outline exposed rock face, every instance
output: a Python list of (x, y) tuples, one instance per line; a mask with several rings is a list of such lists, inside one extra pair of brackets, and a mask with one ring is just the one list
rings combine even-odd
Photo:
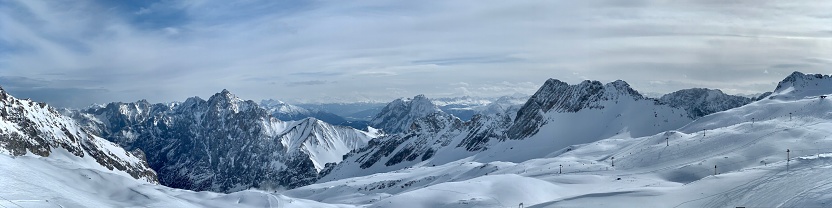
[(761, 100), (771, 95), (774, 92), (766, 92), (764, 93), (763, 93), (756, 97), (752, 98), (752, 101), (756, 101)]
[(690, 118), (695, 119), (714, 113), (742, 106), (752, 102), (752, 99), (740, 96), (728, 95), (719, 90), (714, 89), (695, 88), (691, 89), (680, 90), (660, 97), (660, 101), (674, 107), (685, 109), (687, 111)]
[(509, 139), (521, 139), (536, 134), (541, 126), (548, 122), (543, 118), (545, 114), (551, 111), (564, 113), (575, 112), (585, 109), (602, 109), (605, 107), (602, 101), (621, 99), (625, 99), (642, 100), (647, 99), (633, 89), (625, 82), (620, 80), (607, 84), (603, 84), (597, 81), (584, 81), (576, 85), (570, 85), (564, 82), (554, 79), (549, 79), (545, 83), (529, 100), (518, 112), (513, 124), (506, 133)]
[(769, 98), (774, 99), (798, 99), (808, 97), (832, 94), (832, 76), (819, 74), (806, 74), (799, 72), (794, 72), (779, 83), (776, 88)]
[(145, 101), (130, 103), (112, 103), (100, 108), (92, 108), (72, 113), (73, 117), (85, 124), (85, 128), (99, 133), (109, 140), (119, 143), (129, 149), (144, 149), (151, 167), (159, 172), (160, 181), (163, 185), (199, 191), (233, 192), (254, 187), (260, 188), (295, 187), (311, 184), (317, 179), (318, 173), (328, 163), (339, 163), (343, 154), (365, 145), (372, 137), (366, 133), (347, 127), (333, 126), (313, 118), (290, 122), (284, 122), (272, 117), (269, 112), (250, 100), (242, 100), (225, 90), (206, 100), (197, 97), (189, 98), (185, 102), (173, 104), (150, 104)]
[(62, 115), (53, 108), (43, 103), (34, 102), (29, 100), (20, 100), (8, 94), (0, 87), (0, 153), (18, 156), (30, 153), (44, 157), (49, 157), (55, 149), (63, 149), (77, 157), (91, 157), (100, 165), (110, 170), (124, 171), (133, 177), (153, 183), (158, 183), (157, 176), (145, 160), (143, 153), (139, 150), (132, 152), (128, 152), (116, 145), (86, 131), (71, 119)]
[(385, 108), (370, 121), (370, 126), (383, 130), (388, 133), (394, 134), (403, 132), (408, 130), (413, 122), (417, 119), (425, 117), (431, 114), (438, 113), (447, 116), (447, 113), (442, 111), (427, 98), (423, 95), (418, 95), (411, 99), (398, 99), (388, 104)]
[[(372, 140), (366, 147), (353, 151), (346, 155), (344, 161), (327, 169), (326, 174), (319, 180), (327, 181), (391, 171), (418, 165), (437, 165), (452, 161), (470, 157), (485, 160), (507, 154), (518, 154), (517, 158), (527, 158), (529, 154), (542, 155), (551, 153), (544, 149), (537, 152), (525, 154), (522, 149), (512, 150), (513, 146), (518, 145), (551, 147), (553, 152), (561, 147), (552, 144), (571, 145), (606, 138), (625, 131), (635, 136), (641, 136), (653, 134), (669, 129), (675, 129), (691, 121), (682, 109), (671, 107), (655, 99), (646, 98), (631, 88), (626, 82), (618, 81), (605, 84), (595, 81), (585, 81), (576, 85), (570, 85), (550, 78), (520, 109), (506, 108), (503, 113), (474, 115), (470, 121), (463, 122), (451, 115), (438, 112), (414, 119), (409, 128), (396, 134), (391, 134)], [(414, 118), (410, 105), (402, 100), (392, 102), (377, 118)], [(578, 115), (592, 116), (575, 122), (561, 119), (579, 117)], [(536, 136), (544, 127), (551, 135)], [(598, 129), (598, 131), (583, 131), (587, 129)], [(581, 129), (567, 129), (574, 126)], [(551, 140), (565, 140), (557, 143)], [(526, 142), (531, 137), (534, 141)]]
[[(385, 166), (390, 166), (398, 164), (405, 160), (409, 161), (413, 161), (417, 159), (426, 160), (432, 157), (432, 153), (435, 149), (447, 146), (451, 144), (451, 139), (461, 132), (463, 125), (462, 121), (458, 118), (439, 113), (435, 113), (419, 119), (412, 123), (410, 130), (408, 134), (398, 134), (382, 139), (377, 140), (377, 144), (371, 145), (358, 151), (359, 152), (372, 152), (359, 158), (356, 162), (360, 162), (363, 169), (372, 166), (383, 157), (392, 155), (393, 156), (384, 162)], [(401, 145), (401, 149), (397, 150)]]
[(511, 116), (514, 112), (509, 108), (505, 114), (493, 114), (485, 115), (479, 114), (474, 116), (467, 124), (467, 133), (462, 141), (456, 147), (463, 147), (468, 151), (481, 151), (487, 149), (488, 143), (492, 141), (503, 140), (507, 139), (505, 133), (512, 123), (512, 118)]

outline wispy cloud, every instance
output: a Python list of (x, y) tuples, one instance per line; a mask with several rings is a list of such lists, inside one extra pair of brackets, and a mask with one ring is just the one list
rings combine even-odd
[(297, 72), (295, 73), (294, 73), (289, 74), (295, 76), (310, 77), (326, 77), (343, 75), (345, 73), (339, 72)]
[[(385, 100), (422, 94), (433, 96), (464, 93), (496, 96), (532, 90), (551, 77), (573, 83), (588, 79), (607, 81), (622, 79), (643, 91), (669, 92), (685, 86), (726, 87), (742, 94), (770, 90), (770, 85), (795, 70), (819, 73), (832, 73), (830, 38), (829, 13), (832, 2), (803, 0), (789, 1), (667, 1), (651, 0), (629, 1), (607, 0), (573, 1), (476, 1), (472, 0), (452, 1), (265, 1), (174, 0), (156, 1), (41, 1), (7, 0), (0, 5), (0, 74), (9, 77), (22, 77), (51, 83), (41, 88), (70, 89), (101, 89), (117, 93), (83, 94), (90, 99), (129, 101), (145, 98), (157, 102), (177, 100), (196, 95), (206, 96), (225, 88), (256, 99), (275, 97), (290, 100)], [(44, 93), (20, 88), (16, 93), (34, 97)], [(657, 80), (669, 80), (686, 84), (658, 85), (650, 83)], [(274, 83), (297, 85), (293, 88), (273, 88)], [(532, 84), (506, 87), (502, 82)], [(469, 83), (452, 87), (446, 83)], [(59, 80), (84, 80), (71, 83)]]
[(512, 57), (502, 56), (477, 56), (473, 57), (469, 57), (447, 58), (440, 59), (420, 60), (416, 60), (412, 62), (415, 64), (425, 64), (448, 65), (471, 64), (491, 64), (500, 63), (515, 62), (522, 61), (522, 59)]
[(332, 83), (334, 82), (330, 82), (322, 80), (311, 80), (309, 81), (303, 81), (291, 82), (287, 82), (285, 85), (289, 87), (300, 87), (318, 85), (320, 85)]

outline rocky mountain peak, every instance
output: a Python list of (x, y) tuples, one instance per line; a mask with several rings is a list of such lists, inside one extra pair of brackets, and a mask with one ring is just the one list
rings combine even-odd
[(251, 109), (260, 109), (257, 104), (257, 103), (251, 100), (245, 100), (241, 99), (226, 89), (223, 89), (222, 91), (213, 95), (209, 98), (207, 102), (210, 109), (219, 110), (221, 111), (226, 109), (236, 113), (247, 111)]
[(685, 89), (664, 95), (659, 100), (663, 103), (670, 105), (672, 107), (685, 109), (688, 113), (688, 117), (695, 119), (714, 113), (742, 106), (752, 102), (752, 99), (740, 96), (728, 95), (717, 89), (697, 88), (693, 88), (691, 89)]
[(531, 98), (524, 108), (537, 108), (545, 112), (552, 110), (563, 112), (575, 112), (585, 108), (604, 108), (600, 101), (611, 100), (617, 99), (622, 96), (628, 97), (634, 99), (643, 99), (643, 96), (633, 89), (625, 82), (620, 80), (605, 84), (598, 81), (594, 81), (586, 80), (576, 85), (570, 85), (564, 82), (554, 79), (549, 79)]
[(236, 96), (226, 89), (223, 89), (222, 91), (211, 96), (208, 101), (211, 102), (213, 101), (216, 102), (222, 101), (227, 102), (232, 102), (241, 100)]
[[(273, 118), (267, 110), (250, 100), (243, 100), (226, 90), (209, 97), (208, 102), (198, 97), (192, 97), (178, 105), (153, 104), (148, 114), (140, 119), (133, 119), (111, 110), (87, 110), (72, 116), (93, 132), (98, 132), (110, 141), (116, 142), (132, 150), (141, 149), (148, 158), (149, 165), (159, 172), (159, 180), (163, 185), (200, 191), (207, 190), (222, 192), (231, 192), (254, 187), (295, 187), (309, 184), (315, 180), (319, 171), (327, 164), (341, 161), (343, 154), (365, 145), (373, 136), (351, 128), (331, 125), (317, 119), (311, 118), (295, 122), (284, 122)], [(115, 103), (113, 109), (132, 109), (143, 104), (129, 103)]]
[(577, 112), (584, 109), (604, 109), (608, 103), (617, 103), (622, 99), (641, 100), (645, 98), (640, 94), (629, 86), (626, 82), (619, 80), (610, 83), (604, 84), (598, 81), (585, 80), (580, 83), (575, 85), (570, 85), (557, 79), (549, 79), (520, 109), (517, 113), (514, 124), (508, 131), (508, 135), (513, 139), (520, 139), (535, 134), (538, 127), (545, 124), (544, 115), (550, 111), (565, 113)]
[(795, 71), (780, 82), (778, 84), (774, 92), (777, 93), (781, 93), (790, 89), (797, 90), (802, 90), (807, 87), (816, 88), (821, 85), (832, 85), (832, 79), (829, 75), (815, 74), (806, 74), (799, 72)]
[(427, 116), (434, 113), (439, 113), (443, 115), (447, 115), (429, 99), (424, 95), (418, 95), (411, 99), (397, 99), (390, 103), (378, 114), (370, 121), (370, 125), (383, 130), (389, 133), (398, 133), (403, 132), (409, 129), (414, 120)]
[(0, 138), (0, 154), (6, 154), (15, 156), (29, 154), (33, 154), (44, 157), (50, 157), (57, 148), (65, 150), (75, 157), (83, 158), (88, 157), (92, 159), (106, 169), (123, 171), (135, 178), (155, 183), (157, 182), (157, 175), (149, 166), (144, 158), (133, 154), (116, 145), (88, 132), (75, 122), (44, 103), (35, 102), (28, 100), (20, 100), (4, 92), (0, 92)]
[(608, 95), (606, 96), (618, 96), (623, 95), (634, 98), (635, 99), (642, 99), (645, 97), (635, 90), (626, 82), (622, 80), (616, 80), (616, 81), (608, 83), (604, 85), (605, 91)]

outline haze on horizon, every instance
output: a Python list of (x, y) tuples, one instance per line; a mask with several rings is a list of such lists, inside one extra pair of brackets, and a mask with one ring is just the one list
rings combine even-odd
[(605, 0), (573, 1), (378, 1), (235, 1), (201, 0), (109, 1), (102, 0), (64, 1), (0, 0), (0, 85), (17, 97), (34, 99), (62, 107), (80, 107), (95, 103), (146, 99), (152, 102), (180, 101), (193, 96), (207, 97), (225, 88), (245, 99), (279, 99), (291, 102), (318, 102), (389, 101), (396, 98), (424, 94), (430, 97), (478, 96), (489, 97), (520, 93), (531, 94), (548, 78), (555, 78), (574, 84), (586, 79), (603, 81), (625, 80), (637, 90), (646, 94), (665, 93), (692, 87), (716, 88), (730, 94), (752, 94), (773, 90), (776, 83), (794, 71), (829, 74), (832, 68), (832, 2), (747, 0), (731, 1), (692, 0), (674, 1), (645, 0), (627, 1)]

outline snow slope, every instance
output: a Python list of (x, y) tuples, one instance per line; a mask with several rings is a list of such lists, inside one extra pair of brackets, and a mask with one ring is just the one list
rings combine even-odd
[(230, 194), (223, 194), (207, 192), (196, 192), (170, 188), (138, 180), (101, 168), (94, 160), (76, 157), (66, 151), (58, 151), (49, 157), (42, 157), (31, 154), (15, 157), (0, 153), (0, 187), (4, 187), (0, 194), (0, 207), (52, 207), (56, 208), (65, 207), (163, 207), (192, 208), (261, 207), (289, 208), (294, 207), (304, 208), (313, 207), (355, 207), (350, 205), (335, 205), (319, 203), (314, 201), (287, 197), (283, 195), (253, 190), (242, 191)]
[(18, 99), (8, 94), (0, 87), (0, 154), (15, 156), (30, 154), (46, 157), (50, 157), (57, 151), (65, 151), (74, 157), (95, 161), (98, 167), (122, 173), (131, 177), (154, 183), (158, 182), (156, 173), (151, 169), (145, 160), (143, 152), (139, 151), (128, 152), (117, 145), (96, 136), (83, 129), (71, 119), (60, 114), (53, 108), (43, 103), (34, 102), (28, 99), (24, 100)]
[[(528, 160), (509, 162), (505, 160), (483, 160), (481, 153), (443, 164), (419, 165), (392, 171), (327, 181), (283, 192), (288, 196), (305, 198), (331, 203), (343, 203), (379, 207), (517, 207), (521, 202), (527, 207), (796, 207), (827, 207), (831, 202), (832, 178), (824, 177), (832, 172), (832, 101), (818, 96), (832, 94), (832, 88), (824, 87), (825, 78), (796, 85), (788, 77), (779, 86), (797, 86), (776, 90), (773, 96), (741, 107), (708, 115), (677, 129), (642, 135), (620, 134), (604, 139), (551, 151), (549, 155)], [(536, 135), (552, 135), (545, 126)], [(513, 157), (521, 151), (503, 154)], [(817, 76), (802, 75), (797, 79)]]
[[(31, 155), (16, 158), (0, 155), (0, 168), (1, 174), (14, 176), (0, 179), (2, 187), (24, 187), (22, 191), (0, 194), (11, 201), (0, 201), (3, 206), (24, 203), (46, 207), (55, 200), (67, 205), (111, 207), (131, 206), (222, 207), (267, 207), (276, 201), (290, 207), (286, 202), (303, 202), (305, 207), (517, 207), (521, 204), (527, 207), (827, 207), (832, 201), (832, 178), (824, 177), (832, 172), (832, 99), (820, 97), (832, 95), (830, 79), (823, 76), (796, 73), (781, 82), (771, 96), (743, 106), (705, 116), (691, 122), (684, 122), (686, 111), (642, 98), (623, 83), (562, 85), (553, 81), (541, 88), (558, 91), (540, 90), (512, 120), (505, 121), (509, 116), (486, 116), (467, 122), (435, 113), (415, 120), (409, 132), (372, 140), (368, 146), (349, 154), (345, 161), (323, 171), (332, 171), (326, 180), (272, 195), (259, 191), (245, 191), (227, 195), (176, 190), (153, 185), (133, 185), (136, 180), (120, 175), (107, 176), (79, 186), (64, 185), (93, 177), (75, 167), (82, 162), (62, 163)], [(517, 129), (515, 136), (494, 134), (486, 130), (506, 124)], [(380, 157), (367, 168), (359, 167), (373, 155)], [(81, 202), (60, 197), (66, 195), (90, 200)], [(31, 168), (52, 175), (27, 174)], [(30, 176), (46, 180), (34, 186)], [(424, 147), (434, 150), (425, 160), (426, 151), (417, 151)], [(125, 184), (104, 188), (97, 181), (107, 184)], [(370, 170), (350, 176), (356, 170)], [(575, 93), (563, 94), (564, 88)], [(41, 191), (37, 186), (49, 187)]]
[(326, 173), (319, 181), (323, 182), (392, 171), (411, 167), (439, 165), (469, 157), (474, 161), (481, 162), (503, 161), (508, 162), (520, 162), (550, 155), (559, 150), (572, 146), (615, 136), (638, 137), (650, 135), (684, 126), (691, 121), (684, 110), (671, 107), (655, 100), (643, 97), (625, 82), (619, 81), (605, 84), (595, 81), (586, 81), (572, 86), (554, 79), (547, 81), (514, 116), (508, 114), (480, 115), (467, 122), (463, 122), (452, 116), (442, 113), (436, 113), (414, 120), (408, 132), (377, 138), (370, 142), (367, 147), (355, 150), (346, 156), (345, 160)]

